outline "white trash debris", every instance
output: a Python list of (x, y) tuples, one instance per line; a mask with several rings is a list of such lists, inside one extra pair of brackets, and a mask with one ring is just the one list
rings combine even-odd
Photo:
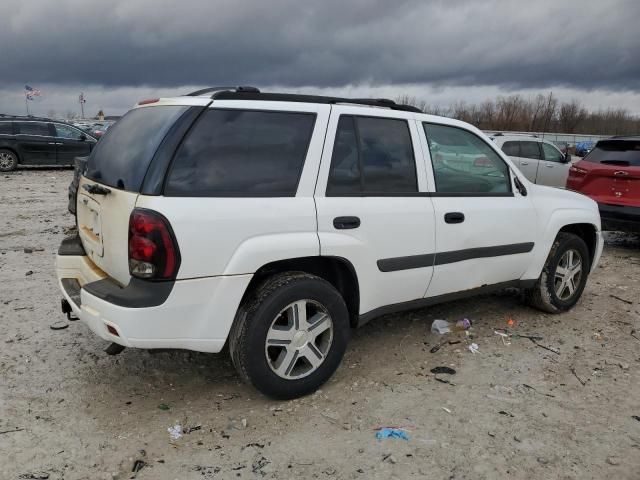
[(437, 320), (434, 320), (431, 326), (431, 332), (442, 335), (442, 334), (446, 334), (451, 332), (451, 330), (449, 322), (439, 319), (435, 319)]
[(474, 354), (478, 353), (479, 349), (479, 345), (477, 343), (473, 343), (468, 346), (468, 348), (472, 354)]
[(177, 440), (183, 436), (183, 429), (181, 425), (177, 424), (176, 425), (167, 429), (169, 433), (172, 440)]

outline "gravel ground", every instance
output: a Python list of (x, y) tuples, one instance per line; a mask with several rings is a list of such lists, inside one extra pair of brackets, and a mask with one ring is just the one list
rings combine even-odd
[[(314, 395), (288, 402), (270, 401), (239, 381), (227, 356), (178, 351), (157, 353), (128, 349), (118, 356), (107, 356), (103, 351), (107, 345), (79, 322), (69, 322), (66, 329), (53, 330), (49, 327), (62, 319), (54, 270), (56, 248), (75, 222), (66, 211), (66, 189), (72, 175), (69, 170), (24, 170), (0, 177), (0, 396), (0, 479), (77, 479), (382, 478), (492, 479), (497, 478), (640, 478), (640, 239), (623, 235), (609, 236), (600, 268), (592, 275), (581, 302), (570, 312), (555, 317), (524, 307), (514, 292), (485, 296), (378, 319), (355, 333), (343, 363), (331, 381)], [(467, 316), (475, 322), (470, 335), (436, 337), (428, 331), (433, 318), (456, 320)], [(375, 440), (376, 426), (403, 426), (411, 439)], [(514, 333), (542, 335), (540, 343), (514, 337), (506, 345), (493, 329), (508, 328)], [(429, 372), (435, 366), (450, 366), (458, 372), (444, 384)], [(175, 424), (186, 434), (173, 441), (167, 429)], [(473, 355), (466, 346), (472, 341), (479, 345), (479, 353)], [(444, 341), (437, 353), (430, 350)]]

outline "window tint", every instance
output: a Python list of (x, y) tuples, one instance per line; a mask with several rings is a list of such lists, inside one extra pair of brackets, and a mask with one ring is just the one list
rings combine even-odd
[(351, 194), (367, 194), (372, 196), (378, 194), (400, 194), (417, 192), (417, 177), (412, 142), (408, 125), (404, 120), (368, 117), (341, 116), (338, 125), (327, 189), (328, 195)]
[(433, 166), (437, 193), (464, 194), (499, 194), (511, 192), (509, 170), (507, 165), (493, 149), (484, 141), (473, 133), (457, 127), (424, 123), (423, 125), (428, 142)]
[(519, 149), (519, 143), (515, 141), (508, 141), (503, 144), (502, 149), (502, 150), (506, 155), (511, 156), (520, 156)]
[(327, 188), (327, 194), (355, 193), (362, 191), (362, 180), (358, 155), (358, 148), (354, 118), (350, 116), (341, 116), (338, 124)]
[(0, 134), (9, 134), (9, 135), (13, 133), (12, 123), (10, 122), (0, 122)]
[(27, 135), (50, 136), (50, 135), (47, 123), (39, 122), (16, 122), (18, 126), (18, 130), (20, 134)]
[(110, 186), (130, 191), (139, 191), (148, 167), (160, 143), (170, 128), (189, 107), (181, 106), (164, 106), (139, 107), (130, 111), (112, 127), (108, 131), (96, 145), (88, 161), (87, 172), (87, 177)]
[(544, 155), (546, 161), (558, 162), (562, 162), (563, 159), (563, 155), (558, 149), (551, 145), (543, 142), (541, 145), (543, 149)]
[(541, 159), (541, 154), (538, 142), (522, 141), (520, 144), (520, 157), (534, 159)]
[(607, 140), (598, 142), (596, 146), (584, 159), (585, 161), (622, 166), (631, 166), (640, 167), (640, 141), (636, 140)]
[(70, 126), (59, 124), (54, 124), (56, 131), (56, 136), (62, 138), (76, 140), (80, 140), (80, 136), (84, 133), (79, 130)]
[(165, 195), (196, 196), (295, 196), (315, 121), (315, 114), (303, 113), (212, 109), (205, 113), (188, 135), (175, 156), (165, 189)]

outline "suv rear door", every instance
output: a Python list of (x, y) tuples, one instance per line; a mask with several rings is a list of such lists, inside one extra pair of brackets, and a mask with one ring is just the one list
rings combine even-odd
[(589, 196), (600, 203), (640, 207), (640, 139), (610, 139), (599, 141), (592, 151), (572, 169), (569, 187)]
[(177, 122), (189, 107), (180, 105), (167, 105), (159, 103), (136, 108), (127, 113), (97, 144), (93, 154), (89, 157), (86, 174), (80, 179), (77, 198), (77, 220), (79, 235), (87, 254), (98, 267), (122, 285), (128, 284), (130, 278), (128, 260), (128, 239), (129, 217), (135, 205), (150, 163), (169, 129)]
[(366, 313), (384, 306), (423, 298), (432, 276), (435, 241), (433, 206), (428, 194), (427, 178), (413, 113), (373, 109), (364, 116), (362, 107), (337, 105), (332, 108), (315, 195), (318, 219), (318, 231), (322, 255), (347, 258), (356, 269), (360, 286), (360, 314)]
[(22, 164), (29, 165), (56, 165), (56, 144), (53, 127), (49, 123), (40, 121), (17, 121), (13, 123), (16, 130), (16, 136), (18, 153)]

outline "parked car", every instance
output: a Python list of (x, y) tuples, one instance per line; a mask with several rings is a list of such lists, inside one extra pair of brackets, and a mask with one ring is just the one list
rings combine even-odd
[(564, 188), (566, 184), (571, 158), (570, 154), (561, 152), (556, 145), (551, 142), (543, 140), (535, 136), (519, 135), (506, 135), (498, 134), (491, 137), (501, 150), (509, 156), (524, 175), (533, 183)]
[(582, 142), (577, 142), (575, 151), (576, 155), (577, 156), (581, 157), (585, 157), (593, 148), (595, 144), (595, 142), (591, 141), (584, 141)]
[(0, 171), (10, 171), (21, 165), (41, 165), (52, 166), (57, 165), (72, 166), (77, 155), (88, 155), (91, 151), (97, 140), (79, 129), (64, 122), (42, 118), (0, 116)]
[[(574, 306), (582, 294), (588, 276), (597, 264), (603, 247), (597, 203), (582, 195), (532, 184), (483, 132), (464, 122), (422, 113), (415, 108), (390, 101), (263, 93), (247, 87), (230, 90), (205, 89), (190, 96), (144, 101), (124, 116), (97, 145), (80, 180), (77, 208), (78, 236), (64, 239), (57, 255), (57, 274), (63, 297), (62, 312), (77, 315), (95, 334), (112, 343), (107, 353), (115, 354), (125, 347), (186, 349), (217, 353), (227, 344), (239, 376), (270, 397), (291, 398), (313, 392), (335, 372), (345, 351), (351, 329), (381, 315), (435, 304), (510, 286), (523, 288), (529, 303), (548, 313), (564, 312)], [(429, 146), (435, 144), (444, 157), (463, 149), (467, 163), (481, 157), (492, 164), (478, 169), (433, 162)]]
[(602, 221), (603, 229), (640, 233), (640, 136), (618, 137), (599, 141), (591, 152), (583, 159), (573, 165), (570, 170), (567, 187), (589, 196), (598, 203)]

